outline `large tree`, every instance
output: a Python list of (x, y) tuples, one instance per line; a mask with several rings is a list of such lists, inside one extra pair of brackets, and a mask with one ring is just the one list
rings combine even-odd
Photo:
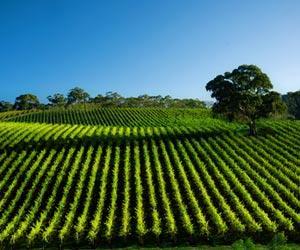
[(285, 95), (283, 95), (283, 99), (286, 104), (287, 105), (289, 114), (296, 118), (296, 119), (300, 119), (300, 89), (299, 91), (293, 92), (289, 92)]
[(59, 93), (56, 93), (51, 96), (49, 96), (47, 97), (48, 101), (52, 104), (50, 105), (57, 106), (62, 106), (66, 104), (67, 100), (64, 95)]
[(72, 88), (69, 92), (67, 97), (69, 105), (70, 104), (79, 103), (83, 103), (87, 102), (90, 98), (90, 96), (87, 92), (82, 89), (78, 87)]
[(17, 97), (14, 106), (14, 108), (18, 110), (25, 110), (38, 108), (40, 104), (37, 96), (36, 96), (32, 94), (28, 93), (29, 94), (24, 94)]
[(285, 106), (281, 99), (281, 95), (273, 91), (271, 91), (273, 87), (271, 82), (267, 74), (263, 73), (260, 68), (254, 65), (242, 65), (230, 72), (226, 72), (222, 75), (219, 75), (206, 84), (206, 89), (212, 92), (211, 96), (216, 99), (216, 101), (213, 106), (213, 112), (225, 115), (225, 116), (231, 120), (235, 119), (245, 121), (249, 126), (249, 135), (256, 135), (256, 119), (263, 117), (267, 117), (274, 113), (280, 113), (285, 110)]

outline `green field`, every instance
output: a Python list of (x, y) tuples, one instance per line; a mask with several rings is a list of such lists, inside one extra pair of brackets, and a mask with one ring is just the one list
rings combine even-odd
[[(106, 108), (96, 109), (88, 106), (82, 109), (77, 108), (61, 109), (56, 109), (33, 112), (18, 111), (6, 112), (0, 114), (0, 120), (6, 121), (46, 123), (57, 124), (71, 124), (92, 125), (115, 126), (125, 126), (129, 127), (138, 126), (169, 126), (192, 125), (203, 125), (211, 122), (211, 117), (210, 112), (206, 109), (169, 109), (147, 108)], [(216, 120), (213, 121), (215, 124)]]
[(121, 109), (80, 109), (44, 111), (5, 113), (0, 114), (0, 245), (7, 247), (38, 246), (79, 245), (100, 246), (140, 244), (163, 244), (167, 242), (186, 242), (205, 244), (230, 244), (240, 238), (251, 237), (258, 242), (267, 242), (278, 232), (283, 232), (292, 243), (300, 240), (300, 121), (266, 120), (260, 122), (260, 131), (258, 137), (249, 137), (245, 126), (213, 118), (207, 110)]

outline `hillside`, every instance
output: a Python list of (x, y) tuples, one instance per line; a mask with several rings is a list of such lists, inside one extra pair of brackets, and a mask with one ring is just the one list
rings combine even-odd
[[(53, 109), (41, 111), (11, 111), (0, 114), (0, 120), (6, 121), (46, 123), (57, 124), (71, 124), (92, 125), (115, 126), (126, 126), (130, 127), (137, 126), (174, 126), (210, 123), (212, 118), (209, 109), (172, 109), (150, 108), (95, 108), (87, 106), (86, 108)], [(216, 123), (217, 119), (212, 121)]]
[(300, 237), (300, 122), (264, 120), (260, 123), (261, 133), (256, 137), (248, 137), (243, 126), (212, 118), (209, 114), (202, 111), (182, 110), (104, 109), (100, 110), (42, 111), (1, 116), (0, 129), (0, 243), (5, 246), (13, 245), (17, 246), (64, 245), (73, 244), (97, 246), (105, 244), (118, 244), (166, 242), (180, 242), (229, 243), (246, 236), (262, 242), (272, 238), (276, 232), (283, 232), (295, 243)]

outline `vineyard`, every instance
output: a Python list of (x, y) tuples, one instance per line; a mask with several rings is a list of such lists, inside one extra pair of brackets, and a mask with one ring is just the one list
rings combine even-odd
[[(231, 242), (245, 236), (250, 236), (258, 240), (269, 238), (277, 232), (284, 232), (293, 242), (300, 239), (300, 123), (295, 121), (278, 121), (266, 120), (261, 125), (267, 132), (256, 137), (250, 137), (243, 133), (243, 126), (211, 118), (204, 114), (198, 118), (192, 110), (184, 116), (183, 111), (143, 110), (113, 110), (105, 109), (85, 111), (44, 111), (5, 116), (0, 123), (0, 245), (6, 246), (15, 245), (39, 246), (73, 244), (96, 246), (103, 244), (138, 242), (142, 244), (146, 242), (182, 241), (203, 242)], [(106, 126), (92, 126), (101, 124)]]
[[(115, 126), (127, 126), (131, 127), (136, 126), (174, 126), (200, 124), (207, 123), (205, 124), (211, 123), (211, 116), (207, 109), (170, 109), (148, 108), (91, 108), (87, 107), (85, 108), (53, 109), (49, 110), (32, 112), (17, 111), (9, 112), (5, 112), (0, 116), (0, 120), (8, 121), (23, 122), (49, 123), (52, 124), (71, 124), (92, 125)], [(215, 118), (213, 121), (216, 122)]]

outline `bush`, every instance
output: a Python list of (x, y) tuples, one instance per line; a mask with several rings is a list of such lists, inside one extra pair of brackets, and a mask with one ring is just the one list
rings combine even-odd
[(232, 249), (237, 250), (255, 250), (255, 244), (253, 242), (251, 238), (248, 238), (244, 240), (241, 239), (234, 242), (232, 246)]
[(273, 250), (286, 249), (291, 249), (287, 246), (283, 246), (287, 243), (287, 239), (284, 233), (282, 232), (277, 234), (276, 234), (271, 241), (269, 245), (269, 248)]

